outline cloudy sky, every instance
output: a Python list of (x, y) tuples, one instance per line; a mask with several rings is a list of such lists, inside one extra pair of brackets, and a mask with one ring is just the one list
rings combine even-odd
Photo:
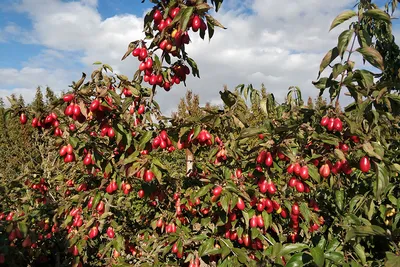
[[(225, 83), (230, 89), (241, 83), (251, 83), (258, 88), (263, 82), (269, 92), (273, 92), (279, 101), (283, 101), (289, 86), (296, 85), (301, 88), (305, 96), (317, 97), (318, 92), (311, 83), (317, 76), (320, 61), (327, 51), (336, 45), (338, 36), (343, 27), (327, 32), (331, 22), (342, 10), (354, 8), (355, 0), (225, 0), (221, 10), (214, 16), (229, 29), (217, 30), (213, 39), (204, 41), (192, 34), (192, 42), (187, 51), (199, 64), (201, 79), (191, 77), (187, 81), (187, 88), (175, 87), (168, 93), (160, 91), (157, 97), (163, 111), (167, 114), (174, 110), (180, 98), (190, 89), (199, 94), (202, 103), (208, 102), (219, 103), (219, 92)], [(90, 74), (93, 69), (92, 62), (99, 61), (110, 64), (116, 72), (132, 77), (138, 66), (137, 60), (131, 57), (123, 61), (120, 60), (130, 41), (142, 38), (143, 17), (150, 5), (137, 0), (0, 0), (0, 97), (13, 93), (22, 94), (27, 101), (32, 100), (37, 86), (49, 86), (57, 92), (66, 91), (73, 80), (79, 80), (82, 71)]]

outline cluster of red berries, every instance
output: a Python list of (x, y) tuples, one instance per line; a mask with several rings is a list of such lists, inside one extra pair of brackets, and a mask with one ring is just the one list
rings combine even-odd
[(118, 188), (118, 186), (115, 180), (112, 180), (108, 185), (106, 188), (106, 192), (109, 194), (113, 194)]
[(267, 151), (263, 150), (261, 151), (260, 151), (257, 157), (256, 162), (259, 164), (265, 164), (267, 167), (271, 167), (273, 164), (273, 158), (271, 153)]
[(334, 131), (341, 132), (343, 129), (343, 124), (340, 118), (330, 118), (326, 116), (325, 116), (321, 118), (320, 125), (327, 128), (328, 131)]
[(166, 131), (164, 130), (162, 130), (159, 135), (154, 138), (152, 144), (152, 149), (156, 149), (160, 148), (162, 149), (166, 149), (170, 152), (173, 152), (175, 149)]
[(75, 155), (73, 151), (73, 148), (71, 144), (67, 144), (69, 145), (62, 146), (59, 152), (59, 155), (62, 157), (64, 157), (64, 162), (67, 163), (75, 161)]
[[(48, 129), (51, 127), (55, 128), (54, 129), (54, 135), (57, 136), (62, 136), (63, 132), (62, 131), (59, 127), (60, 123), (58, 119), (58, 115), (53, 112), (41, 119), (39, 118), (33, 117), (31, 125), (35, 128), (41, 128)], [(21, 114), (20, 119), (21, 124), (25, 124), (27, 122), (27, 118), (25, 114)]]

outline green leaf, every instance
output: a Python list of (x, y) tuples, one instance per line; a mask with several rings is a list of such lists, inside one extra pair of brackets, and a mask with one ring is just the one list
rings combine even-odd
[(69, 142), (73, 148), (77, 148), (79, 141), (80, 140), (76, 137), (70, 136), (69, 138)]
[(207, 255), (207, 253), (213, 249), (214, 248), (214, 244), (215, 240), (212, 238), (209, 239), (203, 243), (202, 244), (199, 248), (198, 252), (200, 257)]
[(363, 246), (359, 243), (357, 243), (354, 247), (354, 249), (357, 255), (361, 261), (364, 266), (366, 263), (366, 259), (365, 250)]
[(380, 160), (382, 160), (382, 157), (376, 153), (375, 153), (374, 149), (371, 144), (372, 143), (367, 142), (363, 144), (363, 149), (370, 157), (374, 157)]
[(195, 8), (196, 7), (190, 6), (192, 7), (187, 7), (180, 11), (181, 12), (182, 12), (181, 22), (180, 23), (182, 31), (186, 31), (188, 24), (189, 21), (191, 16), (192, 15)]
[(359, 226), (352, 228), (346, 232), (345, 242), (349, 241), (350, 240), (355, 237), (373, 236), (377, 235), (378, 236), (385, 236), (386, 234), (385, 230), (382, 228), (378, 226), (374, 225), (370, 225), (366, 226)]
[(245, 211), (243, 209), (242, 213), (246, 227), (247, 230), (249, 227), (249, 218), (250, 218), (249, 214)]
[(314, 247), (313, 249), (312, 247), (310, 251), (313, 258), (315, 264), (319, 267), (325, 266), (324, 265), (324, 260), (325, 262), (324, 254), (322, 249), (318, 247)]
[(290, 259), (285, 266), (288, 267), (293, 267), (304, 266), (309, 262), (313, 259), (312, 258), (310, 255), (303, 253), (300, 253), (293, 255)]
[(320, 183), (320, 178), (321, 178), (319, 174), (318, 170), (316, 166), (312, 164), (307, 164), (310, 177), (311, 177), (315, 182)]
[(345, 11), (340, 14), (333, 20), (331, 24), (330, 29), (331, 30), (345, 21), (357, 15), (357, 13), (351, 10), (346, 10), (348, 11)]
[(386, 256), (387, 260), (385, 263), (385, 267), (398, 267), (399, 265), (400, 260), (400, 256), (398, 256), (395, 254), (391, 252), (386, 252)]
[(339, 210), (341, 211), (343, 210), (344, 200), (344, 190), (336, 190), (335, 193), (335, 203)]
[(20, 221), (19, 223), (18, 221), (18, 226), (19, 230), (23, 233), (23, 236), (26, 236), (28, 232), (28, 229), (26, 224), (25, 221)]
[(141, 138), (139, 143), (139, 147), (138, 150), (143, 150), (148, 142), (149, 142), (152, 137), (152, 131), (146, 131)]
[(213, 184), (209, 184), (207, 185), (206, 185), (199, 189), (196, 194), (196, 197), (201, 197), (207, 194), (213, 186)]
[(296, 243), (294, 244), (288, 244), (284, 245), (282, 249), (280, 251), (278, 255), (279, 256), (284, 256), (292, 253), (295, 252), (301, 251), (309, 247), (308, 246), (308, 245), (301, 243)]
[(158, 170), (160, 169), (155, 166), (157, 165), (152, 164), (151, 169), (151, 170), (155, 175), (155, 176), (160, 184), (162, 183), (162, 174), (160, 170)]
[(362, 47), (364, 48), (359, 48), (355, 51), (358, 51), (363, 57), (368, 62), (375, 67), (376, 67), (383, 71), (384, 69), (384, 63), (382, 55), (374, 48), (372, 47)]
[(375, 197), (377, 200), (381, 200), (382, 195), (385, 191), (387, 187), (389, 184), (389, 173), (384, 163), (375, 163), (376, 182), (374, 187)]
[(240, 262), (241, 263), (246, 265), (247, 261), (248, 263), (248, 258), (247, 258), (246, 254), (243, 249), (237, 248), (232, 248), (232, 251), (237, 255), (238, 259)]
[(337, 46), (339, 54), (343, 59), (343, 55), (347, 48), (351, 38), (352, 38), (354, 31), (354, 29), (348, 29), (350, 30), (346, 30), (341, 33), (338, 38), (338, 44)]
[(300, 207), (300, 211), (303, 216), (305, 221), (308, 222), (312, 219), (311, 218), (312, 215), (308, 206), (305, 202), (302, 202), (299, 207)]
[(391, 20), (389, 14), (380, 9), (370, 9), (363, 13), (364, 17), (365, 16), (372, 18), (376, 20), (380, 20), (384, 21), (388, 23), (391, 23)]
[(354, 73), (354, 78), (365, 88), (369, 90), (374, 84), (374, 74), (367, 70), (356, 70)]
[(326, 259), (328, 259), (332, 261), (336, 264), (341, 264), (343, 262), (344, 258), (343, 254), (339, 252), (326, 252), (324, 255)]
[(339, 51), (337, 47), (335, 47), (330, 50), (326, 54), (322, 60), (320, 65), (319, 67), (319, 71), (318, 78), (327, 66), (339, 56)]

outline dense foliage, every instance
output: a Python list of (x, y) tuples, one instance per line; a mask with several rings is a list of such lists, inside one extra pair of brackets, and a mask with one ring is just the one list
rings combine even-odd
[[(114, 74), (111, 66), (97, 62), (99, 66), (86, 82), (86, 75), (72, 84), (71, 90), (58, 99), (48, 89), (46, 105), (39, 92), (31, 105), (26, 106), (15, 98), (10, 99), (12, 108), (1, 108), (2, 124), (0, 200), (0, 263), (12, 266), (130, 266), (300, 266), (307, 264), (314, 266), (395, 266), (400, 260), (399, 208), (400, 134), (400, 97), (398, 93), (399, 50), (391, 31), (391, 14), (396, 10), (397, 0), (389, 1), (384, 10), (369, 1), (359, 1), (357, 11), (344, 11), (332, 23), (331, 29), (354, 17), (347, 30), (340, 34), (337, 45), (321, 60), (320, 75), (326, 75), (313, 83), (322, 92), (329, 90), (330, 104), (320, 100), (304, 104), (299, 87), (289, 88), (285, 102), (278, 105), (273, 95), (250, 85), (239, 85), (233, 92), (226, 89), (220, 92), (224, 107), (199, 107), (199, 98), (188, 95), (173, 118), (163, 117), (153, 96), (160, 89), (169, 90), (190, 75), (200, 76), (196, 63), (184, 51), (190, 40), (189, 35), (198, 32), (203, 39), (206, 31), (213, 37), (215, 26), (224, 27), (207, 13), (211, 8), (206, 1), (152, 1), (155, 6), (145, 17), (145, 40), (131, 42), (123, 59), (132, 55), (142, 62), (132, 80), (123, 75)], [(375, 68), (356, 69), (351, 56), (356, 52)], [(344, 90), (355, 100), (342, 110), (339, 105), (339, 97), (343, 97)], [(213, 0), (216, 12), (223, 1)]]

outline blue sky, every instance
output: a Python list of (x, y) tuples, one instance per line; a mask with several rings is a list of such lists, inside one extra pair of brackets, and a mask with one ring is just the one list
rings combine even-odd
[[(342, 11), (354, 7), (355, 0), (304, 0), (300, 1), (284, 0), (226, 0), (216, 18), (226, 26), (227, 30), (217, 30), (211, 42), (203, 41), (192, 32), (191, 36), (192, 42), (188, 48), (189, 53), (197, 62), (200, 68), (201, 79), (189, 78), (188, 88), (199, 94), (202, 102), (220, 103), (218, 91), (226, 84), (230, 89), (241, 83), (252, 83), (258, 88), (263, 82), (269, 91), (274, 92), (278, 100), (282, 101), (289, 86), (299, 85), (305, 96), (315, 97), (318, 93), (311, 84), (317, 75), (320, 62), (325, 53), (335, 45), (340, 31), (346, 29), (346, 24), (329, 33), (328, 29), (332, 19)], [(141, 33), (144, 12), (151, 7), (149, 0), (143, 4), (138, 0), (0, 0), (0, 97), (14, 93), (23, 95), (27, 101), (32, 100), (36, 86), (49, 86), (58, 92), (67, 90), (72, 81), (79, 79), (82, 71), (88, 74), (93, 70), (92, 62), (99, 60), (112, 65), (115, 71), (130, 76), (136, 70), (138, 63), (131, 57), (121, 63), (120, 58), (125, 52), (129, 42), (144, 37)], [(181, 86), (171, 90), (168, 94), (160, 92), (158, 99), (164, 111), (171, 112), (187, 89)], [(393, 28), (397, 35), (399, 22), (395, 20)], [(385, 0), (374, 1), (381, 6)]]

